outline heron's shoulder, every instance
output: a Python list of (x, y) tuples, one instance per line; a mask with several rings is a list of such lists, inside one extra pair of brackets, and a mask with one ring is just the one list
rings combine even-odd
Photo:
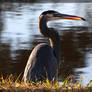
[(50, 45), (45, 43), (40, 43), (42, 44), (38, 44), (33, 50), (31, 54), (33, 55), (31, 56), (38, 56), (44, 54), (44, 55), (47, 54), (45, 55), (49, 54), (53, 54), (53, 49)]
[(48, 44), (44, 43), (42, 43), (38, 44), (33, 50), (32, 53), (40, 53), (49, 52), (53, 52), (53, 48)]
[(49, 44), (45, 43), (41, 43), (37, 45), (34, 49), (42, 49), (44, 48), (47, 49), (45, 48), (49, 49), (50, 48), (51, 49), (52, 48)]

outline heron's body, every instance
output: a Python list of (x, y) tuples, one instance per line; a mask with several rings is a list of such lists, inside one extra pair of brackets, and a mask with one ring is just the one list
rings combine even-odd
[(33, 50), (30, 57), (29, 56), (29, 60), (27, 64), (25, 75), (24, 76), (26, 82), (27, 80), (26, 79), (33, 81), (35, 81), (36, 77), (38, 81), (41, 81), (46, 80), (47, 76), (50, 81), (54, 78), (56, 78), (57, 69), (58, 67), (56, 66), (58, 66), (56, 57), (55, 56), (53, 53), (53, 48), (47, 44), (43, 43), (38, 45), (33, 49)]
[(47, 22), (51, 20), (62, 19), (69, 19), (80, 20), (84, 20), (84, 19), (80, 17), (74, 16), (69, 15), (61, 14), (55, 11), (49, 10), (50, 11), (46, 11), (41, 14), (39, 18), (39, 27), (40, 31), (44, 36), (49, 38), (50, 44), (51, 45), (45, 44), (47, 43), (42, 43), (36, 46), (33, 50), (30, 56), (25, 69), (23, 78), (24, 78), (25, 83), (32, 81), (36, 82), (35, 81), (37, 80), (38, 81), (44, 81), (48, 78), (49, 81), (56, 80), (57, 73), (58, 69), (60, 54), (60, 41), (59, 34), (52, 28), (48, 28), (47, 26)]

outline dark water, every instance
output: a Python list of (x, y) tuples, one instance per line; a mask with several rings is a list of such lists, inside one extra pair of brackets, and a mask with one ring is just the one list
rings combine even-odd
[(61, 54), (62, 52), (61, 58), (61, 62), (59, 72), (59, 80), (64, 80), (67, 76), (71, 75), (73, 76), (73, 80), (76, 81), (76, 80), (80, 81), (82, 75), (83, 77), (84, 75), (83, 85), (87, 84), (90, 81), (88, 80), (92, 80), (92, 3), (44, 3), (0, 3), (0, 74), (6, 75), (9, 74), (20, 75), (18, 74), (23, 73), (26, 63), (31, 52), (34, 47), (38, 44), (44, 42), (48, 42), (48, 39), (42, 36), (39, 31), (38, 26), (38, 18), (41, 12), (45, 11), (46, 10), (53, 9), (60, 12), (70, 14), (77, 15), (83, 17), (88, 21), (84, 22), (86, 21), (65, 20), (56, 21), (50, 22), (48, 24), (49, 27), (52, 27), (57, 28), (61, 38)]

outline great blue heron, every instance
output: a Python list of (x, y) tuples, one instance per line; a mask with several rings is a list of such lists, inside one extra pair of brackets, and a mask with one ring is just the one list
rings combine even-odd
[(44, 43), (42, 43), (36, 46), (33, 50), (30, 56), (26, 66), (25, 69), (23, 79), (24, 77), (24, 81), (25, 83), (27, 82), (34, 81), (35, 83), (36, 79), (38, 81), (43, 81), (47, 79), (47, 77), (49, 81), (55, 80), (57, 75), (58, 65), (59, 65), (60, 49), (60, 40), (59, 35), (56, 30), (52, 28), (48, 28), (47, 26), (47, 22), (53, 20), (64, 19), (79, 20), (85, 20), (84, 18), (76, 16), (70, 15), (62, 14), (56, 11), (52, 10), (49, 10), (44, 12), (40, 15), (39, 20), (39, 27), (40, 31), (44, 36), (49, 38), (50, 44), (51, 45)]

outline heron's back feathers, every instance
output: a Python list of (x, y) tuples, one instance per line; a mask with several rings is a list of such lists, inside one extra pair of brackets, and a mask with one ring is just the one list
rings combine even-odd
[(47, 44), (43, 43), (40, 43), (42, 44), (37, 45), (33, 50), (30, 56), (25, 69), (24, 74), (24, 81), (28, 81), (28, 83), (31, 79), (31, 81), (35, 81), (37, 79), (39, 81), (46, 80), (47, 77), (51, 82), (52, 79), (56, 77), (57, 71), (57, 66), (58, 68), (57, 61), (57, 60), (53, 52), (54, 52), (53, 48)]

